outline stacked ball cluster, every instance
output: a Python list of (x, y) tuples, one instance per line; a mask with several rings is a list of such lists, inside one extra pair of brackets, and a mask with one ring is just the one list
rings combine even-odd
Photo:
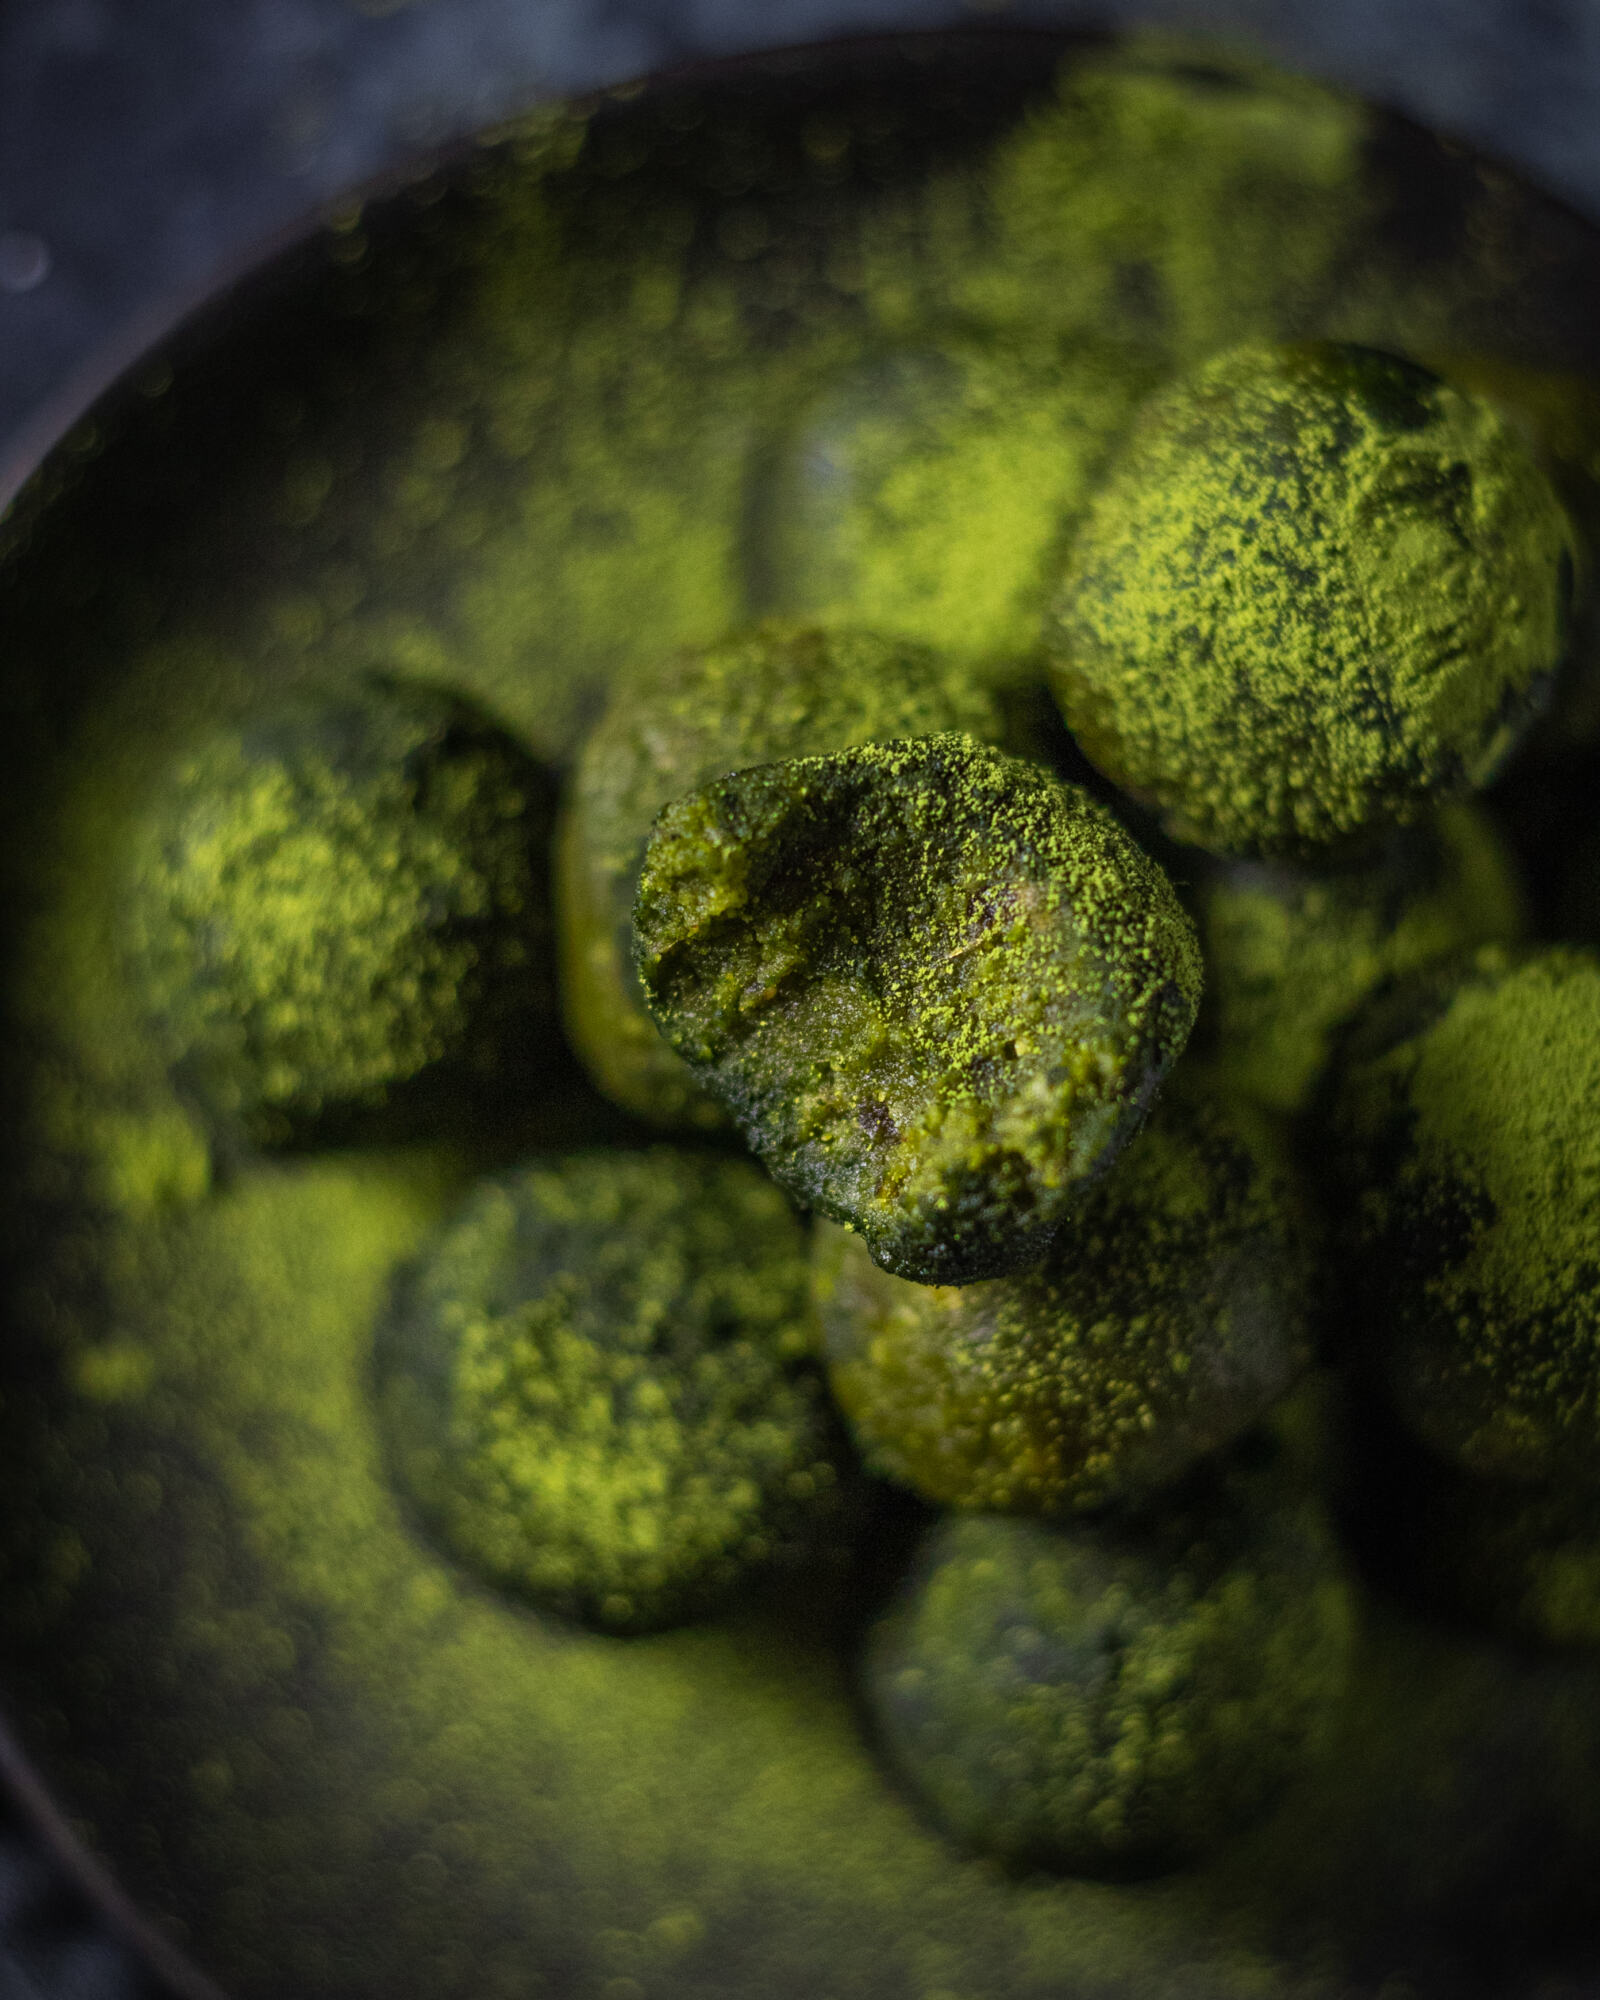
[[(548, 833), (557, 780), (454, 699), (382, 682), (246, 726), (192, 755), (132, 843), (126, 948), (133, 986), (181, 1078), (237, 1143), (300, 1143), (414, 1105), (426, 1077), (514, 1075), (535, 1100), (566, 1039), (617, 1113), (612, 1144), (534, 1155), (481, 1181), (392, 1293), (373, 1372), (393, 1472), (424, 1524), (482, 1578), (616, 1634), (709, 1614), (761, 1574), (819, 1564), (869, 1535), (885, 1487), (914, 1495), (915, 1543), (858, 1636), (858, 1672), (879, 1751), (951, 1839), (1014, 1864), (1123, 1876), (1195, 1858), (1263, 1811), (1336, 1737), (1357, 1641), (1354, 1574), (1334, 1526), (1337, 1466), (1377, 1462), (1408, 1505), (1392, 1546), (1453, 1603), (1551, 1643), (1600, 1642), (1600, 1232), (1600, 963), (1574, 945), (1528, 946), (1514, 867), (1474, 802), (1547, 701), (1567, 649), (1575, 537), (1535, 447), (1507, 414), (1405, 359), (1342, 345), (1237, 348), (1156, 389), (1119, 439), (1077, 439), (1103, 467), (1081, 516), (1066, 520), (1034, 447), (1013, 462), (1038, 484), (1033, 593), (983, 613), (981, 573), (935, 618), (972, 551), (930, 548), (926, 520), (855, 504), (852, 452), (874, 477), (932, 433), (959, 479), (945, 368), (900, 369), (892, 398), (825, 395), (830, 484), (809, 483), (804, 425), (775, 481), (773, 565), (786, 609), (621, 690), (583, 744)], [(883, 604), (851, 605), (849, 578), (894, 579)], [(1328, 1449), (1335, 1410), (1365, 1442), (1357, 1454)]]

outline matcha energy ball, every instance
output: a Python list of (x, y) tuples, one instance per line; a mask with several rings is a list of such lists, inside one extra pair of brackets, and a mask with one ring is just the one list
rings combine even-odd
[(1518, 432), (1485, 400), (1460, 392), (1411, 362), (1363, 348), (1323, 343), (1233, 348), (1160, 390), (1143, 406), (1071, 546), (1047, 635), (1062, 712), (1088, 755), (1113, 780), (1160, 810), (1174, 835), (1227, 854), (1302, 854), (1420, 814), (1428, 800), (1485, 782), (1544, 700), (1564, 651), (1573, 568), (1572, 530), (1549, 481)]
[(1310, 1502), (1251, 1493), (1183, 1507), (1137, 1529), (1086, 1523), (1064, 1526), (1011, 1516), (951, 1515), (931, 1530), (896, 1598), (869, 1638), (865, 1662), (866, 1697), (884, 1752), (942, 1829), (966, 1847), (1013, 1863), (1110, 1876), (1144, 1873), (1199, 1857), (1266, 1808), (1289, 1779), (1318, 1756), (1338, 1715), (1353, 1646), (1351, 1599), (1320, 1511)]
[(1414, 826), (1393, 830), (1376, 850), (1315, 870), (1285, 862), (1239, 860), (1217, 864), (1199, 886), (1195, 909), (1207, 966), (1207, 986), (1197, 1038), (1208, 1046), (1226, 1083), (1275, 1112), (1292, 1115), (1306, 1109), (1329, 1058), (1336, 1032), (1378, 987), (1482, 943), (1515, 941), (1523, 927), (1522, 897), (1514, 866), (1483, 809), (1465, 800), (1440, 806)]
[(529, 1068), (554, 1031), (553, 953), (547, 872), (554, 789), (548, 775), (490, 721), (453, 696), (417, 686), (378, 679), (264, 708), (215, 733), (163, 773), (128, 841), (122, 929), (133, 996), (180, 1077), (222, 1123), (267, 1143), (326, 1129), (327, 1119), (380, 1104), (398, 1088), (447, 1063), (459, 1081)]
[(813, 1256), (814, 1287), (834, 1391), (874, 1469), (945, 1505), (987, 1512), (1062, 1513), (1146, 1497), (1243, 1432), (1286, 1388), (1309, 1359), (1305, 1256), (1286, 1170), (1265, 1120), (1184, 1088), (1182, 1076), (1108, 1173), (1079, 1199), (1044, 1265), (1025, 1275), (959, 1287), (912, 1285), (877, 1268), (855, 1234), (820, 1224)]
[(582, 747), (558, 841), (557, 893), (566, 1024), (573, 1043), (599, 1085), (626, 1108), (665, 1125), (719, 1126), (722, 1116), (659, 1033), (646, 1010), (633, 966), (632, 911), (638, 876), (653, 819), (666, 802), (733, 769), (784, 757), (836, 750), (858, 742), (958, 728), (991, 738), (1000, 726), (992, 701), (976, 684), (923, 646), (862, 631), (771, 623), (675, 658), (647, 686), (631, 687), (604, 714)]
[(1148, 28), (1063, 64), (1056, 85), (1000, 143), (988, 178), (990, 255), (956, 262), (952, 275), (957, 305), (982, 317), (1112, 332), (1125, 347), (1157, 358), (1169, 372), (1265, 329), (1314, 326), (1327, 317), (1330, 294), (1347, 305), (1351, 266), (1358, 263), (1370, 217), (1364, 182), (1370, 145), (1369, 112), (1355, 100), (1259, 64), (1246, 78), (1237, 50), (1220, 66), (1213, 46)]
[(1370, 1007), (1350, 1031), (1330, 1088), (1323, 1150), (1342, 1203), (1340, 1226), (1355, 1289), (1353, 1309), (1403, 1422), (1439, 1455), (1478, 1475), (1596, 1487), (1600, 1469), (1600, 959), (1565, 948), (1518, 954), (1486, 946), (1462, 967), (1431, 973)]
[(871, 352), (845, 365), (805, 404), (781, 440), (759, 499), (752, 567), (757, 592), (783, 613), (865, 624), (982, 660), (1031, 655), (1066, 529), (1079, 512), (1116, 437), (1152, 380), (1149, 365), (1085, 339), (1030, 346), (952, 336), (936, 344)]
[(474, 1571), (541, 1604), (617, 1632), (664, 1627), (715, 1605), (751, 1573), (805, 1556), (840, 1519), (836, 1439), (825, 1389), (810, 1360), (804, 1230), (773, 1183), (745, 1161), (663, 1147), (540, 1157), (506, 1178), (480, 1183), (400, 1285), (377, 1337), (377, 1398), (396, 1479), (449, 1549)]
[(669, 1039), (796, 1200), (858, 1230), (883, 1268), (924, 1283), (963, 1283), (1027, 1269), (1041, 1260), (1083, 1184), (1104, 1168), (1138, 1123), (1187, 1038), (1199, 997), (1200, 966), (1192, 928), (1166, 878), (1103, 808), (1037, 766), (950, 733), (760, 766), (725, 777), (666, 806), (652, 832), (636, 905), (639, 968), (648, 1004)]

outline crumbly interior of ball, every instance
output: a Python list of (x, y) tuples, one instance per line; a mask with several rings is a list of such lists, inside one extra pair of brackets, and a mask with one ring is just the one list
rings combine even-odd
[(1137, 1122), (1187, 1036), (1198, 996), (1199, 964), (1192, 930), (1165, 878), (1103, 809), (1041, 769), (950, 733), (738, 772), (671, 804), (656, 821), (635, 907), (641, 978), (656, 1021), (794, 1198), (860, 1230), (878, 1262), (919, 1282), (964, 1282), (1035, 1264), (1061, 1223), (1073, 1189), (1101, 1168)]

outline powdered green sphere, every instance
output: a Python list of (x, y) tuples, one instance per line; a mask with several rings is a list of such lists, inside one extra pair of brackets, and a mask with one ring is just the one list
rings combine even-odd
[(756, 588), (787, 615), (863, 623), (983, 660), (1031, 655), (1064, 540), (1132, 407), (1151, 384), (1150, 366), (1083, 339), (1030, 347), (949, 337), (935, 346), (900, 347), (854, 359), (821, 387), (785, 432), (758, 496), (753, 554)]
[(1315, 1758), (1336, 1718), (1349, 1667), (1353, 1623), (1349, 1595), (1322, 1515), (1314, 1505), (1245, 1492), (1177, 1509), (1138, 1531), (1084, 1523), (1065, 1528), (1019, 1517), (952, 1515), (931, 1530), (891, 1608), (870, 1636), (864, 1669), (868, 1705), (886, 1755), (941, 1827), (964, 1846), (1008, 1860), (1087, 1874), (1132, 1875), (1200, 1856), (1267, 1807), (1286, 1782)]
[(668, 801), (728, 771), (782, 757), (830, 751), (864, 741), (959, 728), (990, 737), (1000, 728), (995, 708), (982, 688), (923, 646), (858, 630), (770, 624), (678, 657), (647, 685), (632, 686), (607, 710), (582, 747), (559, 837), (557, 886), (565, 1018), (573, 1043), (601, 1088), (628, 1109), (661, 1123), (691, 1127), (720, 1125), (723, 1117), (663, 1039), (645, 1008), (633, 965), (632, 910), (638, 877), (653, 818)]
[(1039, 767), (953, 733), (750, 768), (673, 801), (657, 819), (641, 875), (634, 919), (645, 998), (664, 1033), (794, 1199), (858, 1230), (883, 1268), (924, 1283), (963, 1283), (1029, 1268), (1043, 1257), (1083, 1184), (1103, 1169), (1138, 1124), (1190, 1031), (1201, 977), (1193, 931), (1167, 879), (1102, 807)]
[(1401, 1418), (1431, 1448), (1471, 1472), (1594, 1486), (1600, 1446), (1600, 959), (1560, 948), (1517, 956), (1488, 946), (1462, 969), (1431, 975), (1370, 1009), (1349, 1036), (1331, 1096), (1324, 1151), (1342, 1199), (1342, 1229), (1355, 1291), (1355, 1324), (1365, 1328)]
[(1208, 971), (1200, 1031), (1225, 1083), (1277, 1113), (1304, 1111), (1326, 1066), (1336, 1031), (1379, 986), (1481, 943), (1516, 940), (1523, 927), (1522, 899), (1513, 864), (1485, 813), (1466, 801), (1441, 806), (1415, 826), (1394, 831), (1375, 852), (1315, 870), (1284, 862), (1236, 861), (1219, 865), (1200, 884), (1194, 904)]
[(1173, 834), (1228, 854), (1303, 853), (1418, 814), (1430, 799), (1484, 783), (1545, 699), (1564, 649), (1573, 560), (1570, 526), (1548, 480), (1519, 434), (1485, 401), (1455, 390), (1415, 364), (1359, 347), (1315, 345), (1231, 349), (1160, 391), (1147, 403), (1092, 502), (1072, 548), (1047, 634), (1059, 702), (1086, 752), (1112, 779), (1162, 811)]
[(1142, 1498), (1172, 1483), (1200, 1458), (1241, 1435), (1286, 1388), (1309, 1359), (1306, 1261), (1290, 1179), (1269, 1126), (1257, 1116), (1183, 1087), (1183, 1073), (1106, 1176), (1082, 1195), (1044, 1265), (1025, 1275), (958, 1287), (907, 1284), (875, 1267), (857, 1235), (819, 1224), (813, 1256), (813, 1282), (834, 1393), (873, 1468), (943, 1505), (990, 1512), (1062, 1513)]
[(166, 772), (129, 837), (122, 925), (133, 995), (181, 1078), (221, 1120), (267, 1142), (299, 1136), (342, 1112), (379, 1105), (398, 1088), (447, 1063), (462, 1079), (536, 1067), (553, 1029), (553, 955), (546, 868), (554, 792), (549, 777), (488, 720), (448, 694), (377, 680), (319, 698), (308, 696), (256, 713), (215, 734)]
[(400, 1485), (453, 1554), (485, 1579), (616, 1632), (665, 1626), (714, 1605), (754, 1571), (801, 1558), (837, 1520), (839, 1487), (827, 1393), (809, 1358), (804, 1232), (776, 1187), (748, 1162), (666, 1148), (545, 1157), (476, 1189), (400, 1286), (378, 1339), (378, 1398), (391, 1461)]
[(1245, 70), (1236, 52), (1220, 67), (1199, 49), (1136, 36), (1077, 54), (1059, 73), (1055, 90), (1000, 139), (987, 178), (990, 218), (982, 255), (953, 259), (947, 276), (956, 310), (1023, 323), (1095, 329), (1176, 369), (1263, 330), (1317, 326), (1347, 293), (1349, 267), (1371, 225), (1367, 195), (1370, 112), (1353, 98), (1258, 65)]

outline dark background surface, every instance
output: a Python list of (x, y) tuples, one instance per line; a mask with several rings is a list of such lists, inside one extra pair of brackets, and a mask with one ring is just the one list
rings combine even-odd
[[(854, 32), (995, 21), (1104, 27), (1145, 23), (1218, 36), (1363, 93), (1512, 160), (1544, 185), (1600, 216), (1600, 0), (969, 0), (0, 0), (0, 490), (125, 363), (199, 299), (321, 208), (420, 154), (548, 96), (594, 90), (665, 65)], [(127, 2000), (160, 1992), (96, 1926), (0, 1798), (0, 2000)]]
[(1111, 25), (1148, 21), (1251, 43), (1291, 65), (1354, 88), (1520, 162), (1550, 187), (1600, 211), (1600, 0), (0, 0), (0, 467), (38, 449), (130, 345), (148, 340), (266, 241), (349, 189), (425, 149), (510, 114), (539, 96), (590, 90), (669, 63), (883, 27), (1001, 21)]

